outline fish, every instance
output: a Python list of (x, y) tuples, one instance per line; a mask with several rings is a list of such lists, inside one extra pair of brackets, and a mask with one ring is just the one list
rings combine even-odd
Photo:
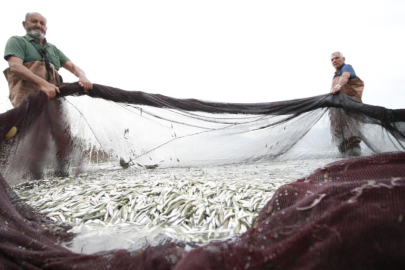
[[(272, 183), (239, 183), (232, 181), (222, 181), (212, 178), (200, 169), (189, 169), (175, 176), (160, 169), (150, 173), (142, 173), (143, 170), (132, 172), (128, 170), (101, 174), (90, 174), (67, 178), (62, 180), (43, 180), (17, 186), (13, 188), (21, 198), (25, 198), (26, 202), (53, 220), (57, 223), (63, 223), (77, 228), (83, 224), (127, 228), (134, 226), (140, 230), (164, 229), (171, 228), (168, 233), (175, 238), (187, 241), (203, 242), (221, 237), (242, 233), (251, 227), (254, 219), (274, 193), (276, 186)], [(132, 162), (123, 160), (125, 166)], [(137, 165), (144, 168), (148, 165)]]

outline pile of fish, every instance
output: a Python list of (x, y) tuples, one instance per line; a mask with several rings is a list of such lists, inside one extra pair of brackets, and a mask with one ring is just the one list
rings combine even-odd
[[(56, 222), (73, 226), (79, 226), (95, 224), (102, 226), (134, 226), (140, 229), (169, 228), (184, 234), (192, 235), (205, 233), (206, 237), (205, 241), (215, 239), (221, 234), (227, 237), (245, 232), (252, 224), (254, 219), (274, 193), (279, 185), (272, 183), (264, 184), (260, 182), (238, 181), (230, 179), (226, 181), (219, 181), (208, 176), (201, 170), (195, 170), (184, 174), (174, 175), (163, 170), (154, 170), (141, 172), (119, 171), (100, 174), (96, 173), (69, 178), (41, 180), (24, 183), (14, 187), (19, 196), (40, 212), (46, 215)], [(194, 240), (198, 242), (205, 239)]]

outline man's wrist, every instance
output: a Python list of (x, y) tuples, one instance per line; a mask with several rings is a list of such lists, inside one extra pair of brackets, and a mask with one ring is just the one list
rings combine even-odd
[(48, 83), (47, 81), (41, 78), (39, 78), (39, 80), (37, 84), (39, 87), (46, 87)]

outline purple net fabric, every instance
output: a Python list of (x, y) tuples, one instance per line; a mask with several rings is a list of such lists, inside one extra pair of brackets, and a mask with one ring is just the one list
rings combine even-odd
[[(405, 265), (405, 211), (405, 152), (391, 152), (340, 161), (319, 169), (309, 176), (281, 187), (261, 212), (250, 229), (234, 241), (215, 242), (188, 252), (178, 245), (170, 244), (133, 252), (121, 250), (90, 255), (76, 254), (60, 246), (61, 241), (75, 236), (66, 232), (68, 228), (58, 226), (20, 200), (10, 187), (13, 182), (0, 176), (0, 269), (403, 269)], [(367, 130), (364, 126), (359, 128), (356, 133), (367, 146), (375, 152), (384, 152), (384, 146), (393, 141), (398, 150), (404, 150), (405, 130), (405, 110), (395, 110), (359, 103), (343, 95), (327, 95), (304, 99), (271, 103), (251, 104), (232, 104), (173, 99), (169, 97), (138, 92), (130, 92), (96, 84), (93, 90), (86, 94), (92, 97), (127, 104), (133, 104), (191, 112), (204, 112), (214, 114), (241, 114), (286, 116), (270, 124), (262, 124), (254, 130), (263, 130), (284, 124), (289, 127), (295, 118), (305, 120), (306, 114), (316, 110), (333, 108), (344, 112), (344, 118), (365, 125), (373, 125), (385, 131), (387, 135), (375, 138), (374, 128)], [(12, 155), (29, 155), (31, 149), (18, 142), (27, 135), (39, 138), (50, 131), (42, 128), (40, 133), (33, 133), (32, 128), (38, 126), (42, 119), (49, 119), (52, 110), (43, 92), (30, 95), (16, 108), (0, 115), (0, 149), (6, 157)], [(63, 96), (84, 94), (77, 84), (66, 84), (61, 88)], [(3, 138), (13, 125), (19, 129), (16, 137), (8, 141)], [(299, 135), (294, 142), (274, 154), (285, 153), (303, 137)], [(13, 165), (7, 159), (2, 161), (2, 170)], [(19, 166), (15, 166), (10, 172), (17, 172)], [(385, 144), (379, 145), (380, 140), (386, 140)]]
[(260, 213), (253, 227), (244, 234), (234, 243), (216, 243), (192, 251), (177, 264), (176, 269), (374, 269), (401, 269), (405, 266), (404, 231), (403, 211), (405, 186), (405, 155), (401, 153), (389, 153), (370, 157), (359, 158), (335, 163), (319, 169), (309, 176), (279, 188), (271, 200)]

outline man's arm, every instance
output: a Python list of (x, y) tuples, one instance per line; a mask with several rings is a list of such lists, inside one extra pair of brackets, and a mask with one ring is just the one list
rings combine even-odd
[(66, 69), (79, 78), (79, 85), (83, 87), (84, 89), (84, 91), (86, 91), (93, 88), (93, 86), (91, 82), (89, 81), (85, 75), (84, 71), (73, 63), (72, 61), (67, 61), (61, 66)]
[(351, 75), (350, 76), (350, 72), (344, 72), (339, 78), (338, 83), (331, 89), (331, 93), (334, 94), (340, 91), (341, 87), (347, 83)]
[(40, 90), (44, 92), (47, 95), (48, 99), (54, 98), (57, 91), (59, 94), (59, 88), (56, 86), (48, 82), (42, 78), (35, 74), (26, 67), (23, 64), (23, 60), (17, 57), (13, 56), (8, 56), (7, 60), (9, 64), (10, 71), (16, 74), (21, 78), (24, 80), (31, 82), (39, 86)]

